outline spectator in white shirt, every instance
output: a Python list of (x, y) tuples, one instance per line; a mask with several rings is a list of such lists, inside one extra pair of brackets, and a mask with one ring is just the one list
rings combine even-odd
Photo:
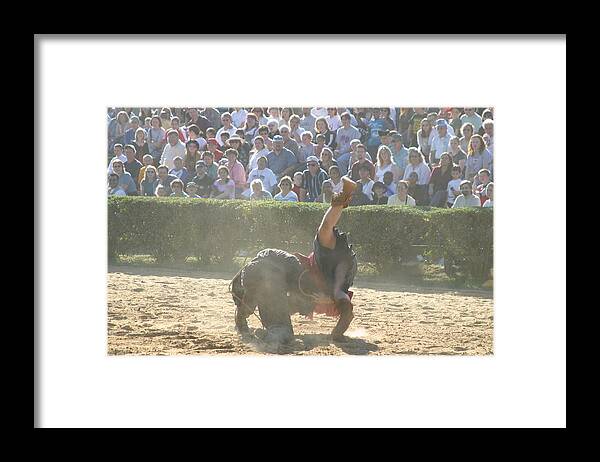
[(215, 137), (220, 147), (224, 146), (224, 144), (221, 137), (221, 133), (225, 132), (232, 136), (236, 134), (236, 127), (232, 123), (232, 118), (230, 112), (224, 112), (221, 116), (221, 121), (223, 125), (216, 133)]
[(334, 193), (338, 193), (342, 192), (343, 188), (343, 183), (341, 174), (339, 166), (333, 165), (329, 167), (328, 173), (332, 183), (333, 191)]
[(251, 182), (251, 193), (248, 197), (251, 201), (258, 200), (264, 200), (273, 199), (272, 195), (269, 191), (264, 189), (263, 185), (260, 179), (256, 179)]
[(268, 119), (271, 120), (271, 119), (277, 121), (277, 122), (278, 127), (281, 122), (282, 124), (282, 119), (280, 115), (280, 109), (277, 107), (269, 107), (267, 110), (268, 115)]
[(416, 202), (414, 198), (408, 194), (409, 185), (407, 181), (401, 180), (397, 182), (397, 193), (389, 197), (387, 205), (402, 205), (414, 207), (416, 206)]
[(270, 151), (265, 145), (263, 137), (259, 136), (256, 136), (253, 141), (253, 148), (250, 152), (250, 156), (247, 171), (250, 172), (256, 168), (258, 164), (258, 159), (263, 156), (267, 156)]
[(327, 112), (328, 114), (325, 118), (329, 127), (330, 130), (334, 132), (339, 128), (342, 124), (340, 117), (337, 113), (337, 108), (327, 108)]
[(298, 197), (296, 193), (292, 189), (293, 182), (289, 176), (283, 176), (280, 181), (278, 187), (279, 185), (280, 192), (274, 196), (274, 200), (281, 201), (298, 202)]
[(492, 208), (493, 206), (493, 194), (494, 182), (489, 182), (485, 190), (485, 194), (488, 198), (484, 203), (482, 207), (489, 208), (487, 207)]
[(232, 123), (235, 127), (240, 128), (244, 126), (248, 112), (246, 109), (242, 108), (233, 108), (235, 109), (233, 113), (231, 113)]
[(449, 148), (448, 148), (450, 140), (452, 137), (448, 131), (449, 126), (446, 120), (439, 118), (436, 123), (436, 136), (434, 136), (431, 143), (429, 160), (430, 158), (430, 165), (434, 166), (439, 163), (439, 159), (444, 152), (448, 152)]
[(115, 173), (111, 173), (108, 177), (108, 196), (126, 196), (125, 191), (120, 187), (119, 182), (119, 176)]
[(479, 131), (479, 134), (483, 136), (485, 132), (483, 125), (483, 121), (484, 122), (489, 119), (489, 120), (493, 120), (493, 115), (492, 110), (489, 108), (483, 111), (481, 115), (482, 125)]
[(113, 149), (114, 157), (110, 160), (107, 173), (110, 174), (114, 173), (113, 167), (113, 163), (115, 160), (119, 160), (124, 163), (127, 162), (127, 158), (123, 151), (123, 145), (119, 143), (118, 143), (114, 145)]
[(394, 181), (393, 173), (390, 171), (384, 173), (382, 180), (383, 184), (386, 186), (387, 190), (385, 193), (386, 196), (389, 197), (397, 193), (397, 185)]
[(460, 184), (462, 181), (462, 168), (458, 165), (454, 165), (451, 170), (451, 175), (453, 179), (448, 182), (447, 191), (447, 207), (451, 209), (460, 190)]
[(179, 133), (175, 130), (169, 129), (167, 136), (168, 142), (164, 147), (160, 162), (160, 165), (166, 165), (169, 171), (174, 168), (174, 158), (178, 156), (184, 158), (186, 154), (186, 149), (185, 144), (180, 141), (179, 137)]
[(493, 155), (493, 143), (494, 127), (494, 123), (492, 119), (487, 119), (483, 121), (482, 125), (484, 132), (483, 138), (486, 142), (486, 146), (489, 152)]
[(417, 184), (424, 186), (428, 185), (430, 177), (431, 171), (429, 167), (425, 162), (424, 156), (422, 154), (416, 147), (410, 147), (409, 150), (409, 163), (406, 168), (404, 172), (403, 180), (407, 180), (412, 172), (416, 172), (418, 176), (418, 180)]
[(321, 107), (315, 107), (311, 108), (310, 114), (316, 119), (323, 117), (323, 118), (327, 116), (328, 114), (327, 108)]
[(456, 199), (452, 207), (453, 208), (476, 207), (481, 207), (481, 203), (479, 198), (473, 194), (473, 187), (471, 181), (463, 180), (460, 185), (460, 190), (461, 194)]
[(195, 140), (198, 144), (199, 151), (203, 151), (206, 150), (207, 142), (201, 135), (201, 129), (196, 125), (193, 124), (188, 127), (188, 140)]
[(375, 182), (370, 178), (370, 169), (368, 165), (363, 164), (359, 167), (358, 171), (359, 175), (359, 180), (358, 182), (362, 184), (362, 192), (372, 201), (372, 189)]
[(160, 184), (158, 184), (156, 189), (155, 194), (157, 197), (165, 197), (169, 196), (170, 192), (170, 187), (169, 185), (169, 190), (164, 186)]
[(400, 180), (401, 170), (395, 163), (392, 158), (391, 149), (387, 146), (382, 144), (378, 149), (377, 154), (376, 170), (374, 179), (377, 181), (383, 181), (383, 176), (387, 171), (391, 171), (394, 177), (394, 181)]
[[(435, 112), (431, 112), (427, 114), (427, 118), (430, 122), (432, 127), (435, 127), (437, 123), (437, 120), (445, 117), (439, 117), (442, 115)], [(451, 135), (452, 136), (454, 136), (454, 130), (448, 123), (447, 129), (447, 133)], [(437, 133), (434, 129), (434, 136), (437, 136)]]
[(242, 196), (246, 198), (250, 196), (252, 192), (250, 186), (253, 181), (257, 179), (261, 180), (263, 189), (271, 192), (277, 184), (277, 179), (274, 173), (267, 166), (267, 160), (266, 156), (260, 156), (257, 161), (257, 167), (255, 168), (249, 173), (247, 181), (248, 189), (243, 192)]

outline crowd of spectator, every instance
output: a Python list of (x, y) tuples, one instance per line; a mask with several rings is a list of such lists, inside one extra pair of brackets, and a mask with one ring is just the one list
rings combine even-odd
[(447, 207), (493, 207), (493, 172), (494, 122), (491, 108), (200, 108), (165, 108), (109, 108), (107, 116), (108, 132), (108, 195), (172, 196), (176, 197), (314, 202), (329, 202), (333, 194), (341, 191), (343, 175), (359, 183), (350, 205), (393, 205)]

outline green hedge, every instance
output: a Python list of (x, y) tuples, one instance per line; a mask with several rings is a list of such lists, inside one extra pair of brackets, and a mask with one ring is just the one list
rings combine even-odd
[(493, 209), (458, 208), (460, 209), (439, 209), (430, 214), (428, 231), (425, 240), (429, 248), (429, 255), (434, 258), (444, 257), (446, 261), (462, 262), (464, 267), (468, 272), (467, 276), (476, 279), (483, 279), (487, 277), (488, 271), (493, 265)]
[[(312, 248), (312, 242), (327, 205), (315, 203), (297, 203), (266, 201), (253, 202), (237, 200), (192, 200), (183, 198), (123, 197), (109, 197), (108, 202), (108, 242), (109, 256), (145, 254), (154, 256), (160, 261), (171, 259), (180, 260), (186, 257), (197, 257), (204, 262), (229, 261), (238, 251), (254, 252), (263, 248), (271, 247), (308, 254)], [(481, 277), (491, 267), (493, 242), (493, 214), (491, 209), (479, 209), (469, 208), (453, 210), (422, 207), (413, 208), (381, 205), (346, 208), (339, 223), (339, 229), (347, 233), (360, 261), (372, 263), (381, 271), (398, 264), (399, 260), (415, 253), (415, 249), (425, 250), (433, 257), (445, 257), (466, 264), (472, 277)]]

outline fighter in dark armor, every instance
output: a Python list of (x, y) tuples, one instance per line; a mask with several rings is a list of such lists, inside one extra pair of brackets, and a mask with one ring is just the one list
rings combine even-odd
[(353, 318), (352, 291), (349, 290), (353, 282), (357, 269), (356, 257), (344, 233), (340, 233), (336, 226), (344, 209), (351, 201), (353, 192), (357, 187), (356, 183), (344, 176), (342, 192), (335, 194), (317, 230), (313, 245), (313, 251), (308, 257), (298, 253), (291, 254), (277, 249), (267, 249), (260, 251), (254, 259), (240, 270), (231, 283), (230, 288), (236, 307), (235, 325), (239, 332), (249, 332), (247, 318), (258, 308), (260, 319), (267, 332), (266, 340), (275, 339), (285, 342), (293, 340), (293, 331), (290, 315), (296, 313), (312, 317), (312, 313), (320, 313), (332, 316), (339, 316), (338, 322), (331, 333), (333, 341), (345, 341), (344, 333), (348, 328)]

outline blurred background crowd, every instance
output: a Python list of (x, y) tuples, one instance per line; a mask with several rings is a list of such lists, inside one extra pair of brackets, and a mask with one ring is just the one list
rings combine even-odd
[(358, 182), (351, 205), (394, 205), (448, 207), (493, 207), (493, 173), (494, 125), (492, 108), (445, 107), (441, 108), (323, 108), (317, 107), (160, 108), (107, 108), (108, 141), (107, 152), (108, 195), (171, 196), (175, 197), (313, 202), (329, 202), (333, 194), (341, 191), (343, 175)]

